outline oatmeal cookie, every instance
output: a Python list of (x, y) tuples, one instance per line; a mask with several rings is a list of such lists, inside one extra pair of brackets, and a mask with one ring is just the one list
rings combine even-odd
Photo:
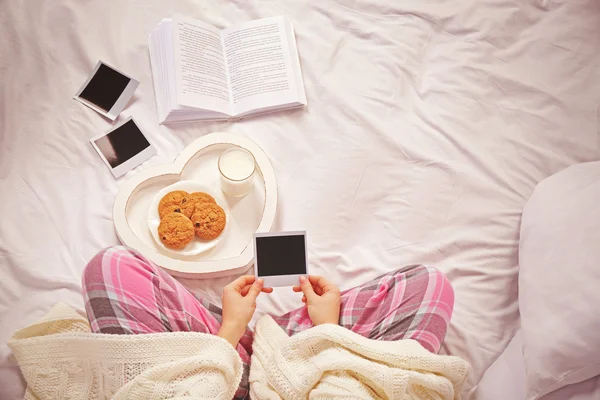
[(196, 235), (202, 239), (210, 240), (219, 236), (224, 230), (226, 223), (226, 216), (224, 210), (216, 204), (208, 203), (196, 203), (194, 214), (192, 216), (192, 221), (195, 232)]
[[(187, 217), (191, 217), (194, 211), (194, 202), (190, 200), (190, 194), (186, 192), (181, 190), (177, 190), (168, 193), (160, 200), (158, 208), (159, 215), (161, 219), (167, 214), (173, 212), (179, 212)], [(180, 211), (175, 211), (178, 207)]]
[(212, 196), (207, 193), (203, 192), (194, 192), (189, 195), (189, 196), (194, 204), (199, 203), (211, 203), (216, 204), (215, 200)]
[(182, 213), (183, 215), (182, 206), (178, 205), (168, 205), (164, 206), (159, 210), (159, 214), (161, 219), (166, 215), (172, 213)]
[(166, 246), (176, 249), (181, 249), (191, 242), (194, 236), (194, 227), (191, 220), (181, 213), (174, 212), (165, 215), (162, 219), (158, 228), (158, 233), (161, 240)]

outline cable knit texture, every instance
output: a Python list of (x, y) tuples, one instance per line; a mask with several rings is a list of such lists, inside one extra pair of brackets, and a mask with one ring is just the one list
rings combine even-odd
[[(28, 385), (25, 399), (177, 399), (231, 399), (241, 379), (242, 369), (241, 359), (231, 345), (219, 337), (201, 333), (181, 332), (129, 335), (92, 334), (86, 319), (64, 304), (58, 304), (41, 321), (15, 333), (9, 342)], [(259, 320), (256, 329), (250, 375), (252, 399), (260, 399), (386, 399), (458, 399), (458, 388), (467, 376), (468, 364), (460, 358), (431, 354), (414, 340), (387, 342), (370, 340), (337, 325), (322, 325), (289, 337), (268, 315)]]
[(457, 357), (437, 355), (429, 352), (416, 341), (408, 340), (389, 342), (368, 339), (340, 326), (329, 324), (318, 326), (289, 337), (281, 329), (270, 317), (266, 316), (257, 322), (250, 373), (251, 397), (255, 399), (359, 399), (415, 399), (424, 400), (459, 399), (459, 388), (467, 376), (469, 365), (463, 360)]
[(41, 321), (17, 332), (8, 343), (12, 349), (27, 383), (26, 399), (146, 399), (170, 399), (181, 397), (196, 399), (231, 399), (241, 379), (242, 365), (239, 355), (227, 341), (214, 335), (190, 332), (179, 332), (131, 335), (92, 334), (86, 319), (64, 304), (57, 304)]

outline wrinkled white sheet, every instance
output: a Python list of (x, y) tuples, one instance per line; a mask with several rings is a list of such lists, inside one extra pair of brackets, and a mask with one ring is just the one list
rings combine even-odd
[[(13, 331), (37, 319), (59, 299), (81, 308), (80, 277), (86, 262), (100, 248), (118, 243), (111, 220), (111, 204), (122, 180), (115, 181), (87, 141), (112, 125), (107, 120), (71, 99), (99, 58), (141, 80), (135, 96), (118, 121), (132, 114), (160, 154), (143, 165), (170, 162), (187, 143), (211, 131), (233, 131), (254, 139), (270, 155), (279, 180), (280, 206), (276, 229), (307, 229), (311, 268), (347, 289), (387, 271), (412, 263), (435, 264), (449, 275), (456, 292), (455, 312), (444, 350), (471, 361), (474, 370), (466, 390), (471, 388), (507, 345), (518, 327), (517, 286), (517, 248), (521, 209), (537, 182), (569, 165), (599, 159), (600, 49), (600, 12), (597, 0), (450, 0), (442, 2), (369, 0), (343, 1), (116, 1), (0, 1), (0, 364), (0, 399), (12, 399), (23, 389), (5, 341)], [(230, 123), (202, 123), (158, 127), (147, 49), (147, 33), (163, 18), (175, 11), (223, 27), (250, 19), (285, 14), (295, 25), (309, 108)], [(283, 312), (299, 305), (298, 297), (281, 288), (271, 297), (263, 296), (258, 304), (261, 312)], [(214, 300), (226, 279), (191, 283)]]

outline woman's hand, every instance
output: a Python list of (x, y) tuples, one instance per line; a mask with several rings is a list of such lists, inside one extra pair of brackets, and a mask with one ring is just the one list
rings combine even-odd
[(274, 290), (271, 288), (263, 288), (263, 280), (250, 275), (244, 275), (224, 287), (222, 298), (222, 324), (217, 335), (225, 339), (235, 347), (243, 335), (248, 324), (252, 318), (256, 308), (256, 300), (261, 291), (265, 293), (270, 293)]
[(300, 277), (300, 285), (293, 287), (294, 292), (303, 292), (304, 295), (302, 301), (307, 304), (309, 316), (315, 326), (327, 323), (338, 324), (340, 313), (341, 297), (339, 288), (332, 284), (323, 277), (311, 275), (307, 278), (303, 276)]

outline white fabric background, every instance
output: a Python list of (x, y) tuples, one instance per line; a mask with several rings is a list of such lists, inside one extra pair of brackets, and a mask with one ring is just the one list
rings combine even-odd
[[(477, 398), (485, 400), (526, 400), (526, 371), (523, 353), (523, 331), (519, 330), (501, 355), (484, 374), (478, 385), (476, 392)], [(541, 400), (597, 400), (600, 396), (600, 375), (579, 383), (569, 385), (542, 397)]]
[[(368, 0), (344, 1), (190, 1), (5, 1), (0, 3), (0, 359), (0, 398), (14, 399), (21, 389), (17, 370), (4, 343), (14, 330), (36, 320), (59, 299), (81, 308), (80, 277), (85, 264), (100, 248), (118, 243), (111, 221), (111, 206), (122, 179), (115, 181), (87, 140), (112, 126), (107, 120), (71, 99), (99, 58), (140, 80), (140, 87), (118, 121), (132, 114), (159, 153), (143, 166), (170, 162), (188, 142), (211, 131), (233, 131), (254, 139), (270, 155), (278, 177), (281, 204), (275, 229), (308, 230), (310, 268), (348, 289), (382, 273), (412, 263), (433, 263), (449, 275), (456, 292), (456, 308), (444, 350), (468, 359), (474, 369), (467, 389), (474, 384), (508, 344), (518, 327), (517, 284), (517, 256), (520, 210), (538, 181), (572, 164), (599, 159), (600, 49), (600, 9), (596, 0), (543, 1), (519, 0), (445, 1), (441, 2)], [(176, 11), (222, 27), (251, 19), (283, 14), (294, 22), (309, 105), (307, 109), (269, 115), (234, 123), (197, 123), (172, 127), (158, 126), (147, 51), (147, 34), (160, 20)], [(260, 312), (283, 312), (299, 305), (298, 297), (279, 289), (273, 297), (263, 296), (259, 304)], [(225, 280), (192, 282), (192, 286), (215, 300)]]
[(575, 384), (600, 375), (600, 318), (595, 305), (600, 302), (598, 261), (600, 257), (600, 209), (597, 202), (600, 197), (600, 161), (572, 166), (546, 179), (537, 186), (524, 208), (520, 232), (519, 258), (520, 270), (518, 286), (524, 361), (527, 373), (527, 399), (535, 399), (569, 384)]

